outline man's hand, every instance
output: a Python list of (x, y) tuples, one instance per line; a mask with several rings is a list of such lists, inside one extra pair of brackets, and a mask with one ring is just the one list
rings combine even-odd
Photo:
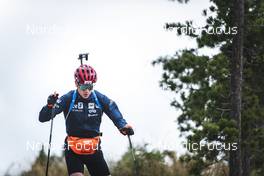
[(133, 126), (131, 126), (127, 124), (126, 123), (125, 127), (121, 128), (119, 131), (124, 135), (134, 135), (134, 131), (132, 127)]
[(47, 100), (47, 104), (48, 108), (51, 108), (49, 109), (53, 108), (53, 107), (57, 100), (59, 95), (58, 93), (54, 92), (54, 94), (49, 95), (48, 99)]

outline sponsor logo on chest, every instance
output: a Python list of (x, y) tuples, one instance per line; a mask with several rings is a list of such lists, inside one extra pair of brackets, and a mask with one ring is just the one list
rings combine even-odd
[(93, 103), (88, 103), (88, 109), (95, 109), (95, 104)]
[(72, 111), (79, 112), (83, 112), (84, 107), (83, 102), (79, 102), (76, 104), (74, 104)]
[[(93, 114), (98, 113), (97, 112), (95, 108), (96, 107), (95, 103), (88, 103), (88, 110), (89, 114)], [(97, 115), (98, 114), (96, 114), (96, 115)], [(88, 116), (89, 116), (89, 115), (88, 114)]]
[[(99, 107), (94, 103), (89, 103), (87, 104), (88, 112), (88, 116), (90, 117), (94, 116), (98, 116), (99, 115), (96, 109), (97, 108)], [(72, 111), (77, 112), (84, 112), (84, 107), (85, 109), (83, 102), (79, 102), (76, 104), (74, 104)]]

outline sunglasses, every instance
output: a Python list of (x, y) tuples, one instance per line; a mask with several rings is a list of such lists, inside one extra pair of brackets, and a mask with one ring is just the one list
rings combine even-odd
[(85, 84), (79, 85), (79, 88), (84, 91), (84, 90), (88, 90), (86, 89), (91, 90), (93, 89), (93, 84), (91, 83), (87, 84)]

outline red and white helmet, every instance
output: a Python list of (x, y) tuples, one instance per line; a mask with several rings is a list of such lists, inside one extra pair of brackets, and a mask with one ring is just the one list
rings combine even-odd
[(80, 66), (76, 69), (76, 70), (74, 74), (75, 81), (76, 81), (78, 85), (80, 85), (88, 83), (96, 83), (97, 79), (97, 75), (96, 72), (91, 66), (87, 65), (82, 65)]

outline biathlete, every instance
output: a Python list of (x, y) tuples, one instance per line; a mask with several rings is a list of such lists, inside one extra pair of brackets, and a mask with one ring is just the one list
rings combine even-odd
[(47, 104), (41, 110), (39, 114), (39, 122), (46, 122), (52, 119), (52, 111), (54, 111), (54, 115), (64, 112), (67, 136), (65, 140), (65, 157), (68, 173), (71, 176), (83, 176), (84, 172), (84, 165), (86, 166), (91, 176), (106, 176), (110, 175), (109, 169), (103, 155), (103, 153), (100, 147), (101, 140), (100, 126), (103, 113), (104, 113), (108, 116), (123, 135), (133, 135), (134, 133), (132, 128), (125, 120), (120, 112), (116, 103), (103, 94), (96, 90), (93, 90), (94, 84), (97, 80), (97, 75), (95, 70), (90, 65), (82, 65), (76, 69), (74, 74), (76, 89), (69, 92), (59, 98), (57, 92), (48, 97)]

